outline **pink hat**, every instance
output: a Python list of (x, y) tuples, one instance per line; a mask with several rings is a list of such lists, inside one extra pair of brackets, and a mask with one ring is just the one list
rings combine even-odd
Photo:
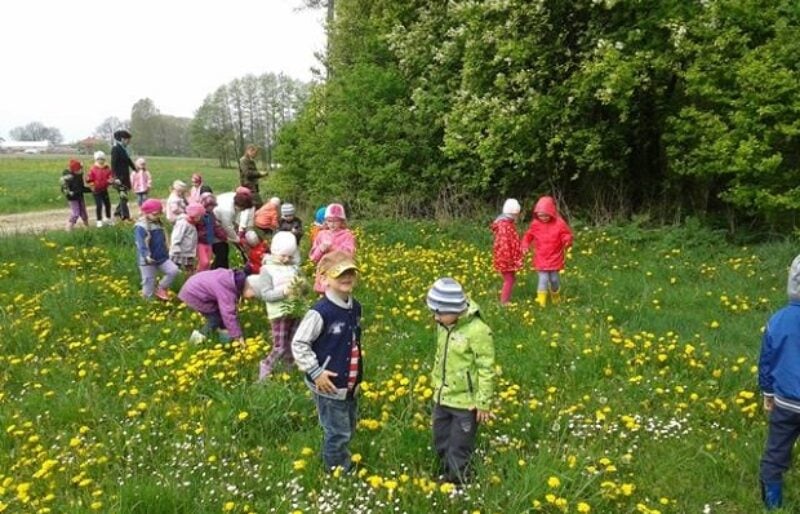
[(249, 188), (242, 186), (240, 186), (236, 188), (235, 193), (237, 195), (252, 197), (252, 192)]
[(346, 220), (346, 216), (344, 208), (341, 204), (333, 203), (328, 205), (325, 212), (325, 219), (337, 219)]
[(143, 202), (139, 210), (144, 214), (154, 214), (163, 212), (163, 207), (161, 201), (156, 199), (148, 199)]
[(207, 192), (200, 195), (200, 202), (205, 208), (212, 207), (216, 207), (217, 203), (216, 198), (213, 193)]
[(205, 209), (200, 203), (190, 202), (186, 208), (186, 214), (190, 217), (194, 219), (198, 219), (205, 214)]

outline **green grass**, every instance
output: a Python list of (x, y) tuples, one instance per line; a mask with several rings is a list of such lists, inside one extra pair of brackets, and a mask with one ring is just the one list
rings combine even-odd
[[(329, 478), (322, 473), (319, 454), (320, 432), (312, 403), (297, 371), (287, 368), (267, 385), (254, 384), (258, 363), (269, 347), (269, 329), (261, 305), (242, 307), (249, 349), (189, 345), (188, 334), (201, 321), (179, 305), (140, 302), (130, 226), (0, 239), (0, 342), (0, 505), (12, 512), (90, 512), (150, 512), (270, 512), (350, 511), (354, 505), (377, 512), (528, 512), (538, 505), (542, 512), (562, 512), (553, 502), (566, 502), (571, 513), (584, 501), (593, 513), (672, 512), (758, 513), (758, 462), (766, 431), (754, 374), (764, 320), (785, 302), (785, 272), (797, 246), (795, 240), (748, 247), (732, 246), (717, 234), (697, 228), (645, 230), (622, 227), (576, 230), (576, 243), (563, 278), (565, 303), (541, 309), (534, 305), (535, 276), (528, 270), (519, 276), (514, 305), (503, 310), (496, 301), (500, 280), (491, 268), (490, 235), (483, 226), (376, 221), (358, 224), (359, 256), (364, 271), (357, 295), (364, 306), (364, 341), (367, 386), (359, 405), (363, 422), (350, 447), (362, 457), (357, 477)], [(459, 278), (478, 302), (494, 332), (497, 355), (496, 420), (479, 431), (475, 484), (456, 496), (427, 486), (436, 466), (430, 446), (429, 401), (424, 398), (434, 351), (433, 328), (422, 299), (433, 279), (446, 274)], [(794, 470), (787, 474), (787, 513), (800, 507), (800, 482)], [(56, 462), (50, 470), (40, 471), (49, 458)]]
[[(0, 214), (26, 212), (66, 207), (66, 201), (60, 191), (59, 179), (70, 158), (77, 158), (83, 163), (85, 176), (93, 164), (91, 156), (59, 156), (45, 155), (23, 156), (0, 154)], [(238, 185), (238, 171), (234, 169), (221, 169), (215, 160), (205, 159), (152, 157), (146, 158), (153, 177), (152, 197), (167, 198), (172, 181), (179, 179), (189, 183), (192, 173), (199, 172), (217, 193), (229, 191)], [(87, 203), (92, 204), (91, 196), (87, 195)], [(116, 202), (112, 193), (112, 204)]]

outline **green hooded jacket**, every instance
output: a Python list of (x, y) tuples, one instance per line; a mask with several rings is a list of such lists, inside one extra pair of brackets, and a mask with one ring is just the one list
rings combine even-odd
[(437, 350), (432, 375), (432, 383), (434, 388), (433, 401), (452, 408), (490, 410), (495, 378), (494, 365), (494, 348), (491, 330), (480, 318), (479, 306), (470, 300), (467, 312), (461, 316), (451, 328), (437, 324)]

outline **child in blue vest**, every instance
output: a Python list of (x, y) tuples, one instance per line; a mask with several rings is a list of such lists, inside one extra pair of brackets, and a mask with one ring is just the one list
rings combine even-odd
[(332, 471), (338, 467), (348, 472), (352, 466), (348, 446), (356, 427), (358, 385), (362, 377), (362, 365), (360, 339), (361, 331), (360, 323), (361, 305), (351, 296), (357, 280), (357, 267), (351, 256), (344, 252), (334, 251), (327, 254), (320, 260), (317, 270), (325, 290), (324, 296), (308, 311), (296, 331), (291, 344), (293, 356), (298, 366), (305, 374), (305, 381), (313, 394), (323, 432), (323, 461), (327, 470)]
[(761, 462), (760, 473), (762, 496), (765, 506), (769, 510), (780, 508), (782, 504), (783, 474), (790, 466), (792, 449), (800, 433), (800, 380), (796, 377), (800, 376), (800, 254), (793, 261), (790, 268), (787, 287), (789, 303), (770, 318), (764, 331), (759, 362), (759, 386), (763, 395), (764, 408), (769, 417), (768, 436)]

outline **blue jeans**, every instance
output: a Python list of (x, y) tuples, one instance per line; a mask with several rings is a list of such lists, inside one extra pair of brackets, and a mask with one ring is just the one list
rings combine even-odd
[(140, 208), (144, 202), (148, 199), (148, 193), (146, 192), (137, 192), (136, 194), (138, 207), (139, 206)]
[(350, 470), (352, 465), (350, 460), (349, 443), (355, 431), (357, 412), (357, 401), (355, 397), (344, 400), (337, 400), (314, 394), (320, 424), (323, 430), (322, 456), (324, 465), (327, 470), (340, 466), (346, 471)]
[(769, 416), (768, 437), (761, 461), (760, 478), (763, 483), (781, 483), (783, 474), (790, 467), (792, 449), (800, 433), (800, 414), (775, 405)]
[(220, 329), (224, 329), (225, 327), (221, 317), (221, 314), (217, 311), (210, 313), (202, 313), (206, 320), (205, 325), (201, 328), (200, 332), (207, 336), (211, 335), (214, 331)]
[(538, 271), (538, 280), (537, 291), (548, 291), (557, 292), (560, 288), (560, 282), (559, 271)]

